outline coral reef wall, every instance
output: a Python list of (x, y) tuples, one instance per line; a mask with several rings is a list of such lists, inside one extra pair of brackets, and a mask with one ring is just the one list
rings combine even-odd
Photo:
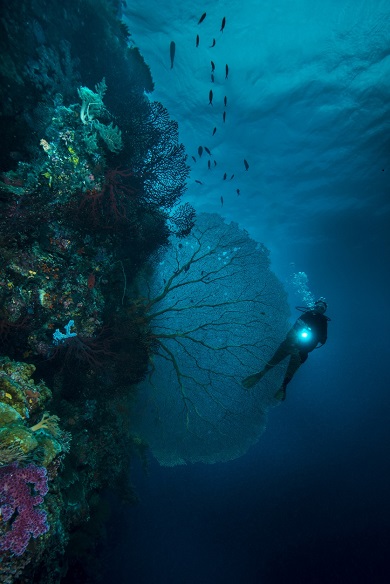
[(189, 205), (179, 205), (188, 173), (184, 148), (178, 141), (178, 127), (161, 103), (153, 102), (148, 95), (154, 89), (151, 73), (119, 17), (120, 2), (105, 0), (71, 0), (65, 4), (38, 0), (2, 4), (0, 27), (0, 348), (0, 578), (2, 582), (94, 582), (98, 565), (93, 555), (106, 515), (103, 489), (113, 488), (124, 501), (133, 502), (136, 497), (128, 477), (129, 460), (137, 455), (145, 462), (146, 445), (128, 426), (134, 384), (145, 376), (149, 362), (148, 331), (138, 322), (130, 301), (135, 293), (134, 281), (143, 264), (167, 243), (171, 233), (184, 238), (192, 229), (195, 212)]

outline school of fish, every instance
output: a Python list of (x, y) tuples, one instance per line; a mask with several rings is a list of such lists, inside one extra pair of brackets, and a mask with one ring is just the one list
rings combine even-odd
[[(205, 146), (198, 146), (198, 153), (199, 159), (202, 157), (204, 150), (210, 158), (207, 161), (208, 171), (212, 168), (210, 159), (212, 155), (211, 150)], [(176, 48), (174, 41), (171, 41), (170, 50), (171, 68), (173, 68)], [(216, 63), (212, 60), (210, 60), (211, 70), (211, 83), (214, 83), (215, 79)], [(226, 123), (226, 111), (228, 102), (226, 94), (224, 97), (224, 110), (222, 114), (222, 123)], [(210, 88), (208, 98), (208, 105), (213, 106), (214, 92)], [(226, 17), (224, 16), (221, 22), (221, 27), (219, 32), (223, 34), (226, 24)], [(225, 81), (229, 79), (229, 65), (225, 63)], [(196, 33), (195, 44), (196, 49), (200, 46), (200, 35)], [(205, 11), (199, 19), (197, 24), (201, 25), (207, 15)], [(245, 158), (243, 161), (246, 172), (249, 168), (249, 164)], [(216, 40), (214, 37), (208, 48), (213, 48), (216, 44)], [(217, 126), (214, 126), (210, 136), (215, 136), (217, 130)], [(205, 183), (195, 178), (195, 183), (202, 185)], [(227, 173), (225, 172), (222, 179), (223, 181), (227, 181)], [(191, 157), (194, 163), (198, 162), (196, 158), (193, 154)], [(241, 192), (239, 188), (236, 188), (236, 195), (239, 196)], [(224, 199), (223, 196), (220, 197), (221, 207), (224, 203)], [(218, 165), (215, 159), (213, 161), (213, 169)], [(230, 177), (229, 181), (234, 180), (234, 172)]]

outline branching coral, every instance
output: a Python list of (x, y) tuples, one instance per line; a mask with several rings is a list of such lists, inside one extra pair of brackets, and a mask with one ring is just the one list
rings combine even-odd
[(227, 225), (220, 216), (201, 214), (190, 236), (183, 240), (172, 238), (171, 245), (151, 276), (141, 285), (142, 296), (134, 305), (135, 312), (144, 331), (151, 358), (149, 377), (141, 392), (142, 414), (133, 420), (135, 427), (151, 446), (159, 461), (165, 464), (176, 464), (186, 461), (214, 462), (239, 456), (256, 440), (265, 426), (267, 408), (273, 405), (273, 395), (282, 371), (275, 371), (274, 378), (268, 380), (261, 393), (248, 394), (242, 390), (240, 380), (249, 371), (267, 360), (287, 329), (288, 306), (282, 286), (269, 269), (268, 251), (250, 238), (234, 224)]
[[(21, 469), (16, 462), (12, 464), (0, 468), (0, 514), (2, 521), (0, 540), (0, 550), (4, 551), (9, 550), (19, 557), (25, 552), (31, 537), (35, 538), (47, 532), (49, 528), (45, 511), (36, 508), (43, 502), (43, 498), (48, 493), (47, 473), (45, 468), (31, 464)], [(33, 494), (29, 485), (33, 485)]]
[(61, 431), (58, 424), (59, 420), (59, 417), (55, 415), (50, 415), (49, 413), (45, 412), (42, 417), (42, 419), (38, 423), (31, 427), (31, 431), (35, 432), (42, 429), (49, 431), (53, 436), (58, 437)]
[(96, 117), (100, 115), (104, 109), (103, 98), (107, 88), (104, 77), (101, 83), (96, 85), (95, 88), (96, 93), (91, 90), (87, 87), (81, 86), (83, 87), (78, 88), (78, 94), (82, 102), (80, 113), (80, 117), (83, 124), (85, 125), (93, 121)]
[(169, 210), (176, 205), (186, 189), (186, 180), (190, 170), (186, 162), (186, 157), (183, 144), (178, 142), (178, 123), (170, 119), (168, 111), (158, 102), (151, 102), (148, 120), (150, 136), (150, 140), (148, 146), (149, 150), (146, 157), (141, 163), (139, 173), (145, 178), (145, 191), (143, 195), (145, 202)]
[(81, 200), (79, 212), (84, 222), (86, 213), (89, 220), (93, 226), (107, 229), (117, 227), (121, 224), (132, 225), (137, 222), (137, 215), (136, 211), (138, 202), (137, 199), (139, 180), (130, 169), (126, 169), (114, 168), (107, 171), (104, 178), (104, 183), (99, 187), (86, 191)]
[(106, 110), (103, 102), (103, 98), (107, 88), (104, 77), (101, 82), (95, 86), (96, 93), (86, 87), (81, 87), (77, 90), (82, 103), (80, 113), (80, 119), (84, 125), (88, 125), (93, 129), (95, 129), (106, 144), (108, 148), (111, 152), (117, 152), (121, 150), (123, 146), (122, 141), (121, 132), (117, 126), (114, 126), (112, 122), (108, 125), (104, 124), (96, 118), (103, 114)]

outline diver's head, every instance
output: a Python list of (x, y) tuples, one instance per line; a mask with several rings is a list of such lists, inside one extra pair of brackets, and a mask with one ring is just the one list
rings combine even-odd
[(327, 304), (324, 298), (321, 298), (317, 300), (314, 305), (313, 310), (316, 313), (323, 314), (326, 312), (327, 308)]

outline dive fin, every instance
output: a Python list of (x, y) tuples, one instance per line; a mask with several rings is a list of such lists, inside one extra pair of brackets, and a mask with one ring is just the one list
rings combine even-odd
[(276, 393), (274, 397), (279, 401), (284, 401), (286, 398), (286, 389), (283, 385)]
[(246, 389), (250, 389), (256, 385), (261, 379), (263, 376), (263, 372), (259, 372), (251, 375), (242, 380), (242, 386)]

